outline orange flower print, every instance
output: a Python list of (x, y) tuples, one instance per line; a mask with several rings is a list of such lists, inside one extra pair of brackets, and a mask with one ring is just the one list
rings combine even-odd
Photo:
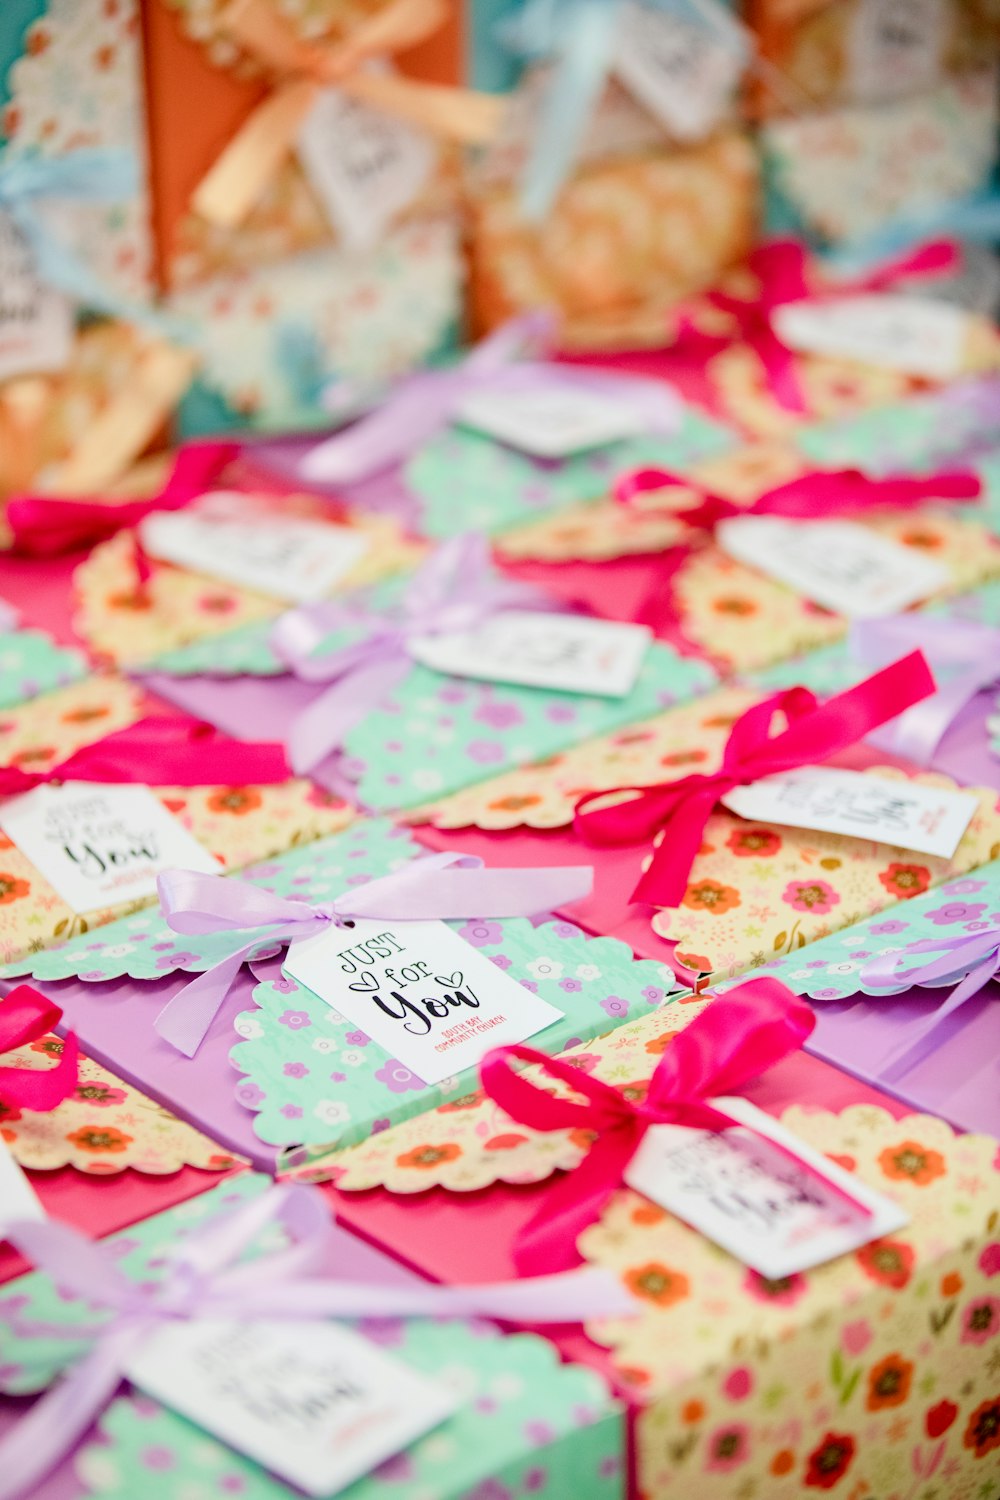
[(542, 798), (538, 795), (510, 795), (488, 803), (491, 809), (514, 812), (518, 812), (541, 802)]
[(0, 871), (0, 905), (9, 904), (28, 895), (31, 889), (30, 883), (7, 872)]
[(666, 754), (660, 758), (660, 764), (667, 766), (679, 766), (703, 763), (707, 758), (707, 753), (703, 750), (691, 749), (693, 750), (677, 751)]
[(113, 1127), (88, 1126), (80, 1129), (66, 1136), (67, 1141), (82, 1150), (96, 1152), (107, 1152), (116, 1153), (125, 1151), (134, 1138)]
[(878, 878), (880, 882), (889, 893), (900, 899), (907, 899), (923, 892), (929, 888), (931, 876), (929, 869), (924, 866), (894, 862), (884, 871), (879, 873)]
[(667, 1217), (665, 1211), (657, 1205), (647, 1202), (633, 1209), (630, 1217), (633, 1223), (644, 1226), (660, 1223)]
[(981, 1404), (970, 1416), (963, 1439), (964, 1446), (972, 1450), (977, 1458), (982, 1458), (992, 1451), (1000, 1448), (1000, 1395)]
[(478, 1106), (485, 1098), (485, 1090), (478, 1090), (468, 1094), (460, 1096), (439, 1105), (436, 1112), (440, 1113), (457, 1112)]
[(401, 1167), (428, 1170), (443, 1162), (453, 1161), (462, 1154), (461, 1148), (453, 1142), (441, 1145), (425, 1144), (418, 1146), (396, 1158), (396, 1165)]
[(856, 1259), (862, 1270), (873, 1280), (897, 1290), (906, 1286), (911, 1278), (914, 1264), (914, 1251), (908, 1244), (881, 1238), (855, 1252)]
[(946, 1275), (941, 1279), (940, 1286), (941, 1295), (944, 1297), (950, 1297), (958, 1295), (964, 1287), (964, 1281), (960, 1274), (955, 1271)]
[(663, 1054), (672, 1042), (677, 1033), (671, 1031), (662, 1033), (654, 1038), (651, 1039), (645, 1043), (645, 1051), (653, 1055)]
[(753, 601), (737, 596), (722, 596), (713, 601), (712, 607), (717, 613), (739, 617), (751, 616), (757, 612), (757, 606)]
[(686, 952), (682, 952), (678, 949), (675, 955), (678, 963), (695, 973), (710, 974), (714, 965), (708, 956)]
[(904, 1404), (908, 1398), (912, 1382), (914, 1365), (897, 1354), (891, 1354), (875, 1365), (869, 1373), (866, 1406), (870, 1412)]
[(648, 1300), (660, 1307), (666, 1307), (683, 1300), (689, 1295), (689, 1278), (659, 1262), (650, 1262), (625, 1272), (624, 1282), (635, 1296)]
[(30, 1050), (54, 1057), (62, 1057), (64, 1050), (64, 1041), (57, 1036), (51, 1035), (30, 1044)]
[(741, 900), (737, 890), (712, 879), (705, 879), (688, 885), (682, 903), (685, 907), (705, 911), (715, 915), (720, 915), (741, 905)]
[(737, 857), (750, 857), (767, 858), (772, 856), (780, 850), (782, 843), (780, 836), (769, 829), (759, 828), (739, 829), (733, 833), (727, 841), (727, 846)]
[(108, 716), (110, 709), (106, 706), (91, 705), (78, 707), (61, 715), (61, 721), (70, 724), (85, 724)]
[(106, 603), (109, 609), (137, 612), (149, 611), (154, 606), (147, 587), (141, 585), (135, 589), (118, 592), (107, 596)]
[(259, 792), (251, 788), (232, 787), (221, 789), (208, 798), (207, 807), (212, 812), (243, 816), (260, 807), (263, 800)]
[(923, 1147), (915, 1141), (905, 1140), (898, 1145), (886, 1148), (879, 1156), (879, 1164), (887, 1177), (897, 1180), (908, 1180), (915, 1185), (924, 1186), (945, 1175), (945, 1162), (940, 1153)]
[(943, 544), (943, 539), (940, 535), (924, 529), (906, 532), (898, 538), (902, 544), (926, 550), (939, 550)]
[(698, 1423), (704, 1418), (705, 1412), (704, 1404), (695, 1398), (686, 1402), (682, 1408), (681, 1413), (682, 1422), (692, 1425)]
[(777, 1477), (787, 1474), (794, 1466), (795, 1459), (793, 1451), (786, 1449), (781, 1449), (773, 1458), (770, 1465), (770, 1472)]
[(52, 760), (57, 754), (55, 747), (48, 746), (28, 747), (12, 756), (12, 764), (21, 768)]

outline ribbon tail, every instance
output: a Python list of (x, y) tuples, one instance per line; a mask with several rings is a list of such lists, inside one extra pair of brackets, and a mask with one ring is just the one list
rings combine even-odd
[(602, 91), (613, 60), (619, 9), (615, 0), (577, 0), (564, 16), (561, 46), (538, 125), (532, 154), (527, 166), (521, 193), (521, 208), (525, 218), (536, 223), (546, 218), (578, 154), (592, 111)]
[(597, 1219), (613, 1192), (622, 1185), (622, 1175), (644, 1132), (645, 1124), (637, 1119), (599, 1134), (581, 1164), (546, 1191), (540, 1210), (519, 1231), (512, 1247), (514, 1261), (519, 1274), (528, 1277), (568, 1270), (580, 1264), (582, 1258), (577, 1248), (579, 1235)]
[(195, 1056), (220, 1010), (245, 961), (255, 948), (267, 945), (267, 935), (258, 935), (255, 939), (192, 980), (168, 1001), (156, 1018), (153, 1028), (167, 1044), (190, 1059)]
[(191, 206), (203, 219), (222, 228), (233, 228), (245, 220), (275, 171), (293, 147), (298, 131), (308, 115), (319, 93), (319, 85), (311, 79), (293, 81), (278, 89), (257, 108), (222, 152), (192, 195)]
[(0, 1067), (0, 1102), (36, 1112), (49, 1112), (74, 1093), (79, 1079), (79, 1049), (75, 1033), (69, 1032), (65, 1037), (60, 1061), (56, 1067), (43, 1070), (30, 1068)]
[(401, 654), (348, 673), (294, 718), (289, 730), (288, 743), (289, 760), (296, 775), (310, 773), (336, 750), (340, 749), (347, 734), (380, 704), (382, 699), (402, 681), (410, 670), (411, 663), (408, 656)]
[(782, 408), (797, 415), (808, 414), (808, 403), (796, 370), (795, 354), (781, 343), (769, 325), (765, 329), (755, 332), (748, 341), (763, 366), (771, 393)]
[(691, 870), (702, 843), (706, 823), (720, 795), (719, 786), (711, 786), (677, 804), (664, 823), (661, 841), (654, 850), (651, 863), (642, 875), (631, 896), (631, 901), (662, 907), (678, 907), (682, 902)]
[(499, 131), (506, 105), (501, 98), (467, 89), (429, 83), (392, 74), (359, 71), (346, 76), (337, 83), (343, 92), (382, 112), (403, 120), (436, 136), (470, 146), (486, 144), (495, 138)]
[(932, 1054), (947, 1027), (945, 1022), (996, 975), (999, 966), (995, 952), (974, 968), (954, 990), (944, 1003), (935, 1010), (930, 1018), (918, 1026), (909, 1026), (904, 1040), (884, 1060), (879, 1070), (879, 1078), (887, 1083), (896, 1083)]

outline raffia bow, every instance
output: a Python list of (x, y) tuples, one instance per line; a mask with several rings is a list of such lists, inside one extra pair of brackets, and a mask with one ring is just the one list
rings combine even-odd
[(416, 45), (438, 30), (448, 15), (448, 0), (391, 0), (387, 7), (357, 27), (346, 41), (313, 43), (300, 39), (267, 0), (234, 0), (219, 19), (226, 35), (276, 75), (276, 86), (229, 143), (193, 194), (192, 206), (204, 219), (226, 228), (242, 222), (294, 144), (298, 132), (323, 89), (335, 86), (354, 99), (447, 139), (471, 145), (486, 142), (497, 132), (504, 105), (500, 99), (463, 89), (433, 84), (367, 69), (368, 62)]

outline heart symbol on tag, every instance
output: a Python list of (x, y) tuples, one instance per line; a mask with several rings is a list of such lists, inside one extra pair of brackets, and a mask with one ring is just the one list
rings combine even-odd
[(464, 982), (464, 974), (460, 971), (448, 976), (435, 975), (435, 983), (446, 989), (457, 989), (461, 987)]
[(379, 987), (379, 982), (373, 973), (364, 971), (358, 981), (352, 982), (348, 986), (352, 991), (365, 992), (371, 993), (377, 991)]

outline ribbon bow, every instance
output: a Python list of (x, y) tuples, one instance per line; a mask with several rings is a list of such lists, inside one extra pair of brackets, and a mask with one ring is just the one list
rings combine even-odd
[(400, 461), (446, 426), (469, 397), (484, 392), (506, 395), (571, 389), (588, 392), (625, 403), (640, 416), (648, 432), (672, 433), (680, 423), (681, 403), (668, 386), (659, 381), (634, 379), (523, 357), (533, 352), (541, 357), (551, 348), (556, 324), (551, 313), (538, 311), (510, 320), (480, 342), (466, 357), (450, 368), (417, 372), (399, 383), (377, 410), (311, 449), (299, 465), (299, 475), (307, 481), (345, 485), (366, 479)]
[[(98, 1323), (71, 1329), (74, 1339), (91, 1339), (93, 1347), (30, 1410), (0, 1442), (0, 1500), (26, 1496), (70, 1452), (114, 1394), (146, 1340), (177, 1321), (226, 1320), (240, 1325), (248, 1319), (287, 1321), (375, 1317), (493, 1317), (512, 1322), (576, 1323), (592, 1316), (629, 1316), (636, 1304), (613, 1275), (597, 1269), (525, 1282), (463, 1287), (381, 1285), (338, 1280), (321, 1274), (334, 1246), (330, 1213), (318, 1189), (283, 1184), (209, 1221), (167, 1248), (167, 1271), (156, 1284), (131, 1282), (117, 1263), (114, 1241), (95, 1242), (56, 1220), (14, 1223), (4, 1229), (7, 1239), (66, 1293), (108, 1315)], [(283, 1231), (285, 1246), (246, 1260), (245, 1253), (274, 1231)]]
[(302, 41), (269, 0), (234, 0), (220, 15), (220, 24), (231, 40), (261, 62), (279, 79), (275, 88), (228, 144), (193, 194), (192, 207), (208, 221), (227, 228), (240, 224), (258, 200), (271, 176), (291, 149), (301, 127), (323, 89), (334, 85), (354, 100), (417, 125), (440, 136), (467, 144), (480, 144), (494, 137), (504, 108), (501, 100), (471, 91), (423, 82), (371, 70), (366, 65), (374, 58), (414, 46), (438, 30), (449, 14), (445, 0), (394, 0), (359, 25), (348, 39), (338, 44)]
[[(654, 466), (624, 472), (615, 482), (612, 495), (619, 504), (638, 510), (639, 497), (677, 487), (698, 492), (699, 501), (687, 507), (670, 508), (670, 514), (692, 530), (704, 532), (707, 541), (720, 521), (730, 518), (773, 514), (794, 519), (815, 520), (846, 514), (862, 514), (885, 507), (904, 511), (932, 500), (972, 501), (983, 491), (980, 478), (969, 470), (945, 471), (924, 477), (872, 477), (857, 469), (810, 472), (765, 491), (749, 506), (741, 506), (691, 483), (690, 479)], [(678, 550), (686, 556), (691, 544), (684, 543)], [(640, 508), (650, 509), (647, 501)]]
[[(60, 1061), (56, 1067), (43, 1070), (0, 1065), (0, 1106), (47, 1113), (73, 1094), (79, 1079), (77, 1038), (71, 1031), (65, 1037)], [(18, 985), (0, 1003), (0, 1055), (12, 1052), (45, 1036), (52, 1031), (62, 1017), (62, 1009), (27, 985)]]
[[(1000, 925), (993, 924), (980, 931), (951, 937), (933, 937), (912, 942), (899, 951), (882, 955), (864, 964), (858, 976), (862, 984), (896, 993), (915, 985), (938, 986), (954, 985), (951, 995), (928, 1019), (918, 1024), (908, 1023), (905, 1036), (883, 1062), (879, 1075), (887, 1082), (895, 1081), (929, 1055), (948, 1018), (1000, 973)], [(939, 956), (904, 968), (909, 959), (936, 952)]]
[(188, 935), (266, 928), (189, 983), (170, 1000), (155, 1021), (156, 1030), (172, 1047), (193, 1058), (244, 962), (258, 949), (316, 936), (331, 926), (345, 926), (352, 917), (394, 921), (529, 916), (584, 898), (591, 889), (593, 870), (587, 866), (526, 869), (485, 869), (479, 857), (442, 852), (412, 860), (395, 872), (353, 887), (331, 902), (315, 904), (279, 897), (247, 881), (180, 870), (165, 871), (158, 879), (161, 910), (170, 929)]
[[(585, 795), (576, 803), (575, 828), (587, 841), (600, 845), (634, 844), (662, 833), (662, 838), (630, 899), (670, 908), (681, 904), (691, 868), (702, 842), (705, 826), (716, 804), (733, 788), (824, 760), (856, 743), (877, 727), (935, 691), (935, 683), (923, 655), (917, 650), (821, 705), (813, 693), (801, 686), (778, 692), (746, 710), (733, 725), (718, 772), (690, 774), (676, 781), (595, 791)], [(772, 737), (771, 724), (778, 713), (784, 714), (788, 727)], [(599, 807), (609, 796), (632, 792), (631, 799)]]
[(737, 328), (732, 336), (707, 335), (695, 329), (689, 318), (683, 319), (673, 352), (704, 362), (736, 343), (746, 343), (761, 361), (774, 399), (788, 411), (802, 415), (808, 413), (808, 403), (795, 369), (795, 353), (782, 342), (773, 325), (773, 315), (781, 306), (804, 300), (822, 300), (848, 294), (886, 290), (902, 279), (942, 275), (955, 268), (960, 254), (951, 241), (934, 241), (853, 279), (842, 281), (813, 290), (808, 283), (806, 250), (800, 241), (781, 239), (756, 249), (748, 259), (748, 265), (760, 284), (756, 298), (749, 300), (718, 291), (708, 294), (709, 304), (733, 316)]
[(868, 669), (893, 660), (906, 651), (920, 647), (941, 685), (934, 695), (913, 707), (870, 737), (879, 747), (924, 767), (930, 764), (940, 742), (957, 715), (978, 692), (1000, 679), (1000, 631), (977, 622), (924, 612), (852, 621), (847, 645), (854, 660)]
[(38, 495), (17, 496), (10, 500), (5, 514), (12, 534), (12, 551), (41, 558), (89, 547), (114, 535), (119, 529), (136, 526), (148, 515), (156, 511), (175, 511), (185, 507), (214, 484), (240, 452), (236, 444), (219, 442), (206, 442), (186, 446), (179, 451), (163, 487), (155, 497), (118, 504), (103, 502), (97, 498), (69, 499)]
[[(761, 1073), (801, 1047), (816, 1023), (812, 1009), (775, 978), (750, 980), (717, 999), (687, 1027), (675, 1034), (653, 1073), (645, 1100), (636, 1104), (608, 1084), (574, 1067), (570, 1061), (551, 1057), (525, 1045), (507, 1046), (488, 1054), (480, 1068), (485, 1092), (514, 1120), (537, 1130), (583, 1130), (595, 1136), (585, 1161), (547, 1193), (543, 1207), (519, 1233), (514, 1246), (514, 1261), (523, 1275), (566, 1268), (577, 1263), (576, 1242), (581, 1231), (598, 1218), (650, 1126), (672, 1124), (723, 1132), (739, 1123), (712, 1099), (738, 1091)], [(586, 1103), (556, 1097), (512, 1068), (511, 1059), (536, 1064), (545, 1075), (571, 1087)], [(870, 1210), (829, 1182), (830, 1191), (869, 1217)], [(780, 1148), (787, 1157), (801, 1165), (796, 1153)]]
[(150, 715), (74, 752), (67, 759), (45, 771), (27, 772), (16, 766), (0, 767), (0, 797), (18, 795), (44, 783), (70, 781), (102, 783), (136, 783), (162, 786), (243, 785), (279, 784), (288, 780), (290, 773), (283, 745), (279, 743), (235, 741), (219, 733), (213, 726), (170, 715)]
[[(299, 680), (333, 685), (293, 719), (288, 735), (289, 757), (297, 773), (309, 772), (343, 743), (345, 735), (383, 700), (406, 676), (413, 664), (409, 644), (419, 638), (470, 630), (504, 609), (552, 609), (560, 607), (537, 589), (501, 578), (491, 569), (488, 543), (480, 533), (465, 533), (439, 546), (413, 575), (395, 612), (373, 613), (351, 603), (321, 602), (288, 612), (277, 621), (271, 633), (272, 649)], [(320, 649), (332, 631), (347, 632), (350, 643), (329, 652)]]

